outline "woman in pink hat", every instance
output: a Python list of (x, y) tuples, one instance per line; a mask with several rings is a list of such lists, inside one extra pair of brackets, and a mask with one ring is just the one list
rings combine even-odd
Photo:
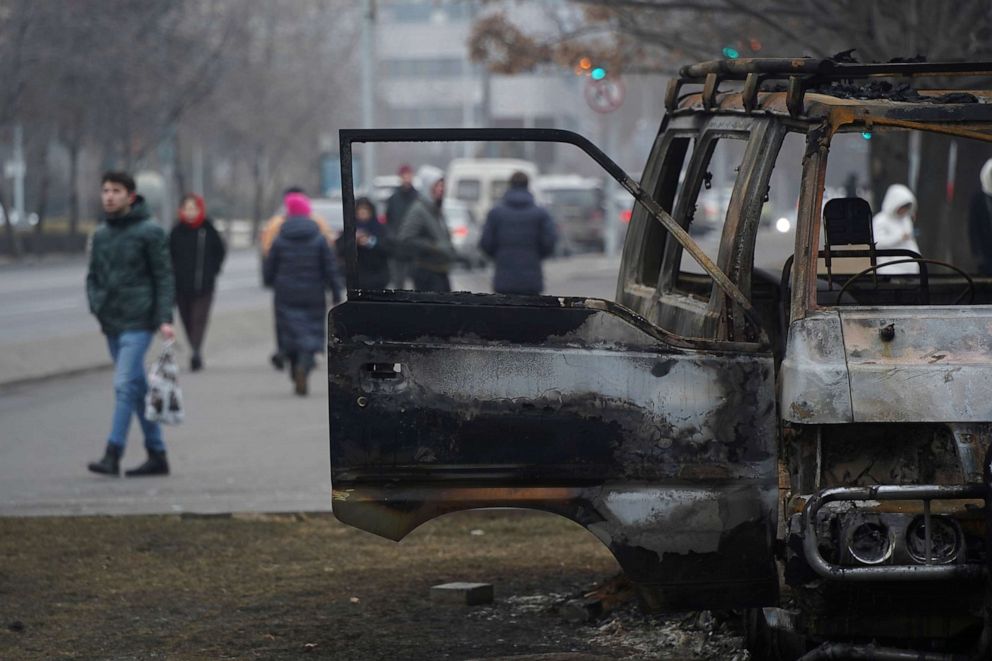
[(264, 282), (274, 289), (277, 334), (280, 352), (289, 359), (291, 377), (297, 395), (306, 395), (308, 390), (308, 376), (314, 365), (314, 355), (324, 350), (324, 321), (327, 308), (325, 291), (330, 288), (334, 304), (341, 301), (341, 287), (334, 253), (312, 218), (309, 198), (301, 193), (291, 193), (285, 197), (286, 218), (264, 261)]

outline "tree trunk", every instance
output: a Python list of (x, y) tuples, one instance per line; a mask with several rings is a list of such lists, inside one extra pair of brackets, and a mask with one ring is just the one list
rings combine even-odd
[(0, 207), (3, 207), (5, 219), (5, 233), (7, 249), (7, 254), (14, 259), (19, 259), (21, 256), (21, 246), (14, 227), (10, 218), (10, 207), (3, 198), (2, 192), (0, 192)]
[(80, 215), (78, 185), (79, 160), (81, 151), (79, 139), (75, 139), (68, 142), (69, 158), (70, 162), (69, 173), (69, 233), (70, 237), (75, 237), (78, 232), (79, 219)]
[(253, 197), (253, 210), (251, 239), (253, 246), (256, 242), (262, 222), (265, 181), (264, 183), (263, 150), (261, 146), (257, 146), (255, 150), (255, 156), (253, 162), (253, 182), (254, 186)]
[(948, 244), (946, 259), (957, 266), (961, 267), (971, 273), (975, 272), (975, 259), (970, 240), (968, 226), (970, 203), (972, 198), (980, 189), (979, 173), (983, 165), (990, 156), (987, 144), (975, 140), (965, 139), (956, 139), (957, 151), (956, 174), (951, 197), (946, 207), (945, 233)]
[(189, 191), (186, 184), (186, 179), (184, 171), (178, 127), (173, 133), (173, 161), (174, 183), (176, 187), (177, 194), (176, 199), (177, 206), (184, 195), (186, 195)]
[(921, 169), (917, 190), (913, 191), (917, 198), (918, 204), (915, 222), (921, 254), (925, 257), (947, 261), (949, 252), (947, 218), (947, 200), (948, 148), (951, 141), (944, 136), (923, 133), (921, 137), (920, 154)]
[(881, 204), (886, 191), (891, 184), (897, 183), (906, 184), (908, 176), (908, 134), (904, 132), (878, 133), (872, 136), (870, 147), (870, 165), (869, 172), (872, 195), (872, 210), (877, 213), (881, 208)]
[[(43, 233), (44, 224), (47, 212), (47, 208), (51, 176), (48, 154), (48, 146), (47, 139), (40, 161), (40, 176), (37, 193), (36, 206), (36, 211), (38, 218), (35, 227), (35, 234), (40, 237)], [(42, 252), (41, 246), (42, 242), (38, 239), (36, 242), (38, 252)]]

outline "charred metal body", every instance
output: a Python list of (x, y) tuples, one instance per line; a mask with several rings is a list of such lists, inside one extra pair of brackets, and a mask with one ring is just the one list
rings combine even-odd
[[(992, 416), (992, 280), (908, 251), (876, 251), (867, 201), (837, 197), (825, 211), (824, 192), (831, 142), (840, 132), (919, 131), (992, 143), (992, 91), (926, 90), (904, 84), (927, 77), (992, 73), (992, 64), (907, 62), (867, 65), (800, 58), (709, 62), (687, 67), (669, 87), (664, 118), (639, 184), (581, 135), (546, 129), (377, 130), (340, 132), (349, 300), (329, 313), (328, 346), (333, 504), (338, 519), (395, 540), (444, 513), (483, 507), (526, 507), (556, 513), (583, 525), (611, 550), (650, 608), (748, 608), (763, 632), (788, 630), (789, 643), (755, 644), (774, 658), (987, 659), (992, 648), (990, 459)], [(561, 141), (581, 148), (636, 198), (613, 302), (598, 299), (359, 291), (356, 278), (351, 153), (353, 143), (435, 141)], [(754, 269), (755, 242), (773, 171), (788, 134), (804, 136), (795, 243), (781, 276)], [(689, 236), (700, 190), (712, 179), (709, 160), (719, 140), (736, 139), (744, 146), (714, 259)], [(918, 280), (878, 273), (876, 256), (886, 254), (921, 264)], [(867, 258), (854, 274), (834, 272), (832, 259)], [(683, 253), (700, 265), (702, 275), (681, 271)], [(785, 570), (781, 600), (777, 563)]]
[[(615, 304), (596, 300), (397, 294), (384, 301), (364, 295), (333, 310), (328, 360), (336, 366), (330, 381), (330, 425), (337, 439), (332, 452), (335, 515), (342, 520), (397, 540), (421, 523), (446, 512), (477, 507), (514, 506), (552, 511), (584, 525), (607, 545), (644, 595), (658, 606), (685, 608), (720, 600), (758, 605), (775, 601), (777, 580), (771, 559), (777, 491), (771, 358), (752, 358), (688, 347)], [(387, 439), (370, 445), (368, 438)]]

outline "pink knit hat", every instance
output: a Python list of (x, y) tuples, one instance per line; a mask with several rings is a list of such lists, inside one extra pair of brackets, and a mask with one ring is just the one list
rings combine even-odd
[(298, 216), (309, 217), (311, 213), (311, 207), (309, 198), (305, 194), (299, 193), (289, 193), (284, 198), (284, 203), (286, 210), (287, 216)]

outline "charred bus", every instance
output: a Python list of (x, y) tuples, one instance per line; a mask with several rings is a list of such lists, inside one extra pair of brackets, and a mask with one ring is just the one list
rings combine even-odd
[[(987, 89), (932, 89), (933, 82), (992, 74), (992, 64), (908, 62), (870, 65), (804, 58), (715, 61), (685, 67), (667, 89), (665, 115), (639, 183), (575, 133), (545, 129), (359, 130), (341, 132), (342, 171), (350, 174), (353, 143), (474, 140), (564, 142), (581, 148), (636, 198), (613, 300), (357, 290), (355, 247), (348, 251), (349, 300), (330, 312), (328, 330), (330, 445), (334, 513), (346, 523), (397, 541), (425, 521), (449, 512), (483, 507), (522, 507), (557, 513), (584, 526), (608, 547), (651, 609), (731, 608), (746, 613), (749, 645), (758, 658), (988, 659), (992, 653), (988, 551), (992, 406), (992, 280), (938, 255), (880, 245), (871, 222), (880, 201), (826, 186), (849, 168), (843, 145), (915, 134), (992, 149), (992, 92)], [(701, 194), (726, 162), (732, 176), (715, 250), (703, 250), (690, 233)], [(756, 256), (771, 251), (759, 226), (772, 199), (791, 199), (794, 235), (775, 274), (756, 266)], [(350, 185), (345, 181), (346, 242), (354, 234)], [(948, 233), (967, 222), (944, 208)]]

